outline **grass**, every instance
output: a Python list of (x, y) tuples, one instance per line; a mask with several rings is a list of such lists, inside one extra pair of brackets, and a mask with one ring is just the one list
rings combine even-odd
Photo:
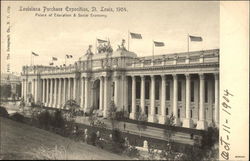
[(94, 159), (101, 160), (112, 160), (131, 159), (125, 156), (122, 156), (111, 153), (90, 145), (83, 143), (75, 142), (71, 140), (44, 130), (40, 129), (4, 118), (0, 117), (0, 132), (1, 136), (0, 141), (0, 159), (7, 159), (5, 160), (16, 159), (20, 160), (29, 159), (69, 159), (76, 160), (80, 159), (83, 160), (87, 159), (90, 160)]

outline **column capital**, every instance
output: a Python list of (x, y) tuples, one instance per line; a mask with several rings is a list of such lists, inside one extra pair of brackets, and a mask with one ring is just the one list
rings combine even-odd
[(177, 79), (177, 74), (173, 74), (172, 73), (173, 79)]
[(205, 77), (204, 73), (199, 73), (199, 77), (202, 81), (203, 79), (204, 81)]
[(188, 73), (185, 74), (186, 79), (190, 79), (191, 75)]
[(215, 80), (218, 80), (219, 78), (219, 73), (213, 73)]
[(151, 79), (154, 79), (155, 77), (155, 75), (150, 75)]
[(145, 75), (141, 75), (140, 74), (141, 80), (145, 80)]
[(166, 75), (164, 74), (161, 75), (162, 80), (166, 80)]

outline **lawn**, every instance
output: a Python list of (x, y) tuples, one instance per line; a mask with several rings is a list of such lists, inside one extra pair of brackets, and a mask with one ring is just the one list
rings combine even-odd
[[(40, 129), (4, 118), (0, 117), (0, 136), (1, 134), (0, 143), (0, 159), (7, 159), (7, 160), (11, 159), (15, 160), (16, 159), (45, 159), (44, 156), (49, 156), (53, 159), (79, 159), (83, 160), (87, 159), (90, 160), (94, 159), (101, 160), (112, 160), (131, 159), (125, 156), (122, 156), (111, 153), (85, 143), (79, 143), (63, 137), (44, 130)], [(60, 150), (60, 147), (64, 148), (67, 151)]]

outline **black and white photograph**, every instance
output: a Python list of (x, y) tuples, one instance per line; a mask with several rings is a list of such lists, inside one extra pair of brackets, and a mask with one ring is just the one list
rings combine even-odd
[(249, 2), (219, 1), (89, 1), (1, 1), (1, 58), (0, 115), (0, 160), (143, 160), (196, 161), (237, 160), (245, 161), (249, 159), (249, 131), (249, 35)]

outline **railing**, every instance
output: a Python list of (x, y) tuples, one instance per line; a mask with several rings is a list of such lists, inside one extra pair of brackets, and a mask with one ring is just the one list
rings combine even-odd
[(121, 63), (119, 58), (114, 58), (112, 57), (92, 60), (78, 61), (74, 64), (73, 64), (66, 66), (55, 67), (47, 66), (29, 66), (23, 67), (23, 74), (39, 74), (37, 73), (43, 74), (66, 73), (71, 73), (76, 71), (95, 70), (109, 68), (113, 69), (118, 67), (130, 69), (133, 68), (156, 67), (164, 66), (192, 64), (214, 63), (218, 63), (219, 61), (219, 50), (217, 49), (215, 50), (210, 50), (186, 53), (171, 54), (159, 55), (155, 56), (139, 57), (134, 58), (128, 57), (124, 60), (125, 64)]

